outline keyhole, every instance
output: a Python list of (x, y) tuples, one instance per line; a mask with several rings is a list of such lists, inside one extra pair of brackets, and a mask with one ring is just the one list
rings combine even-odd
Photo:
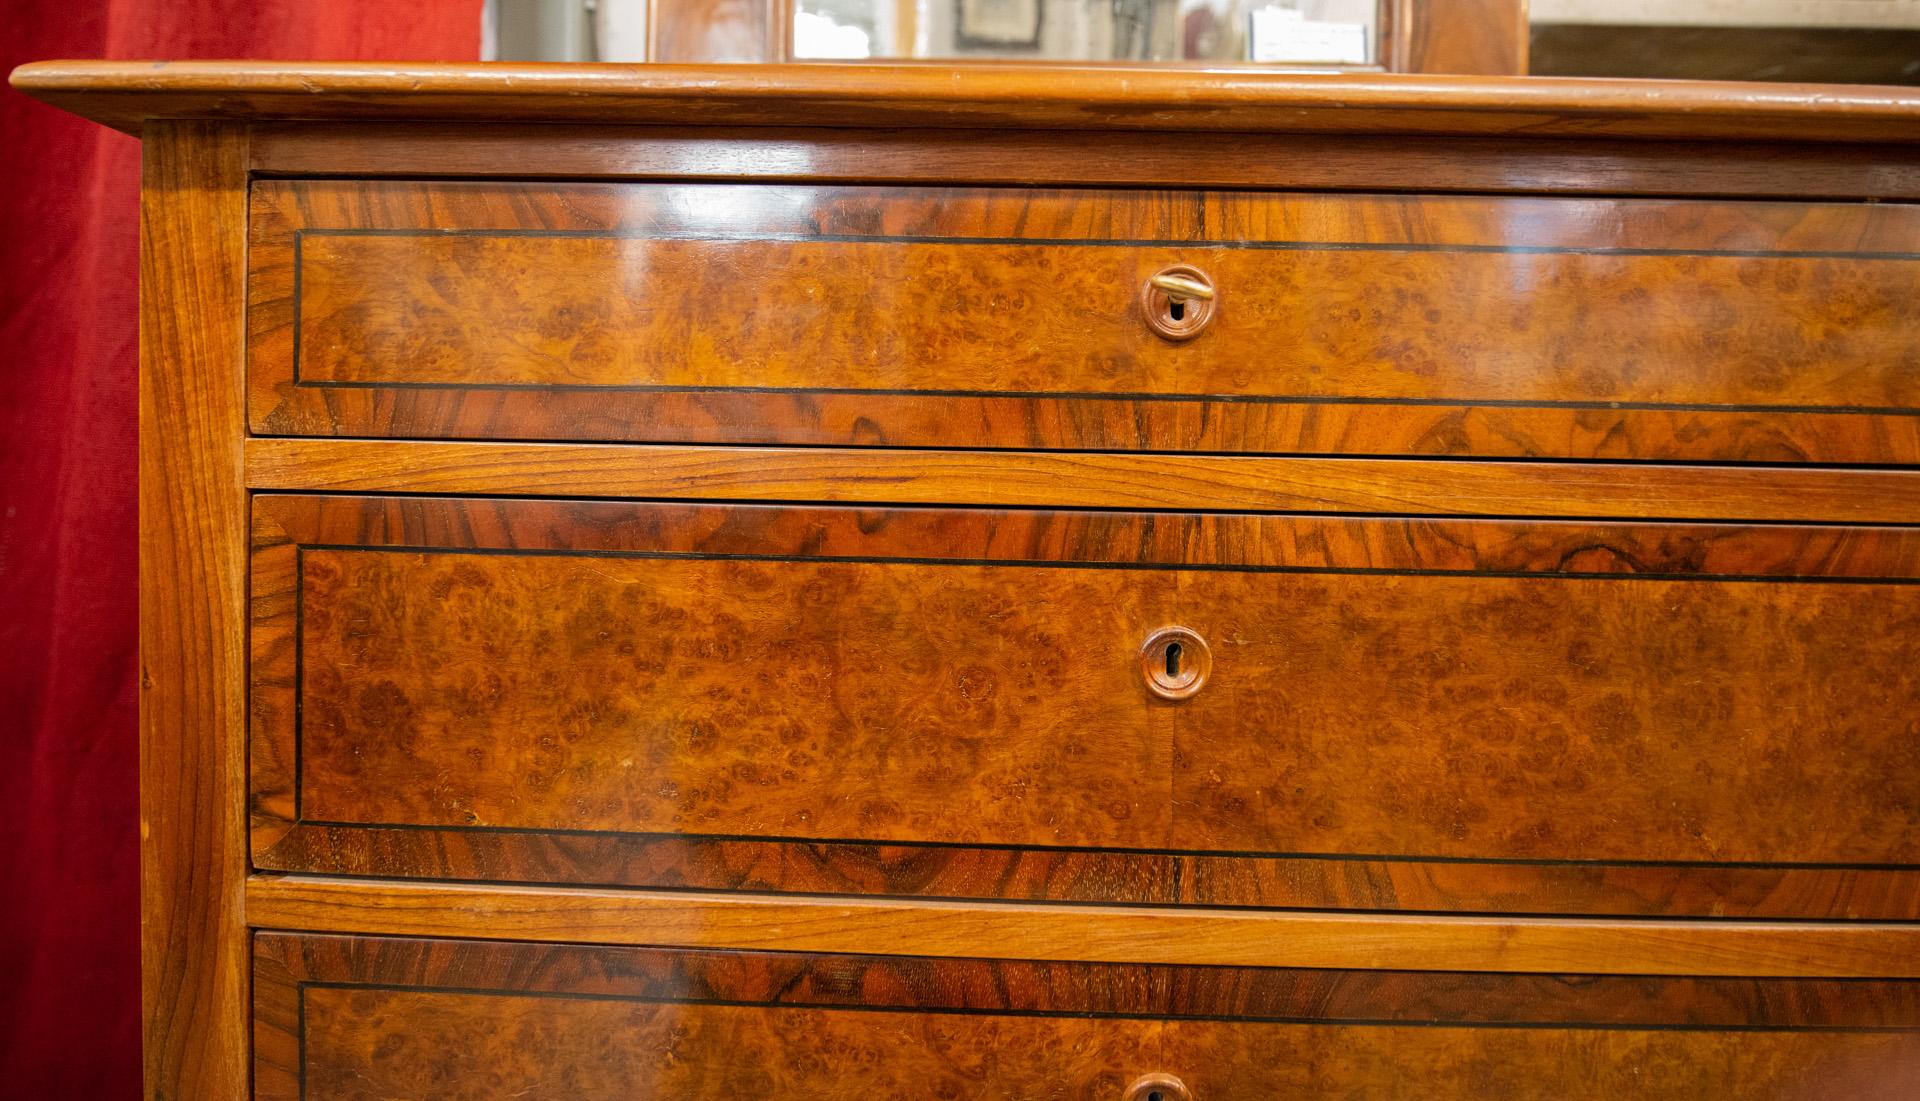
[(1155, 1073), (1140, 1076), (1132, 1082), (1124, 1094), (1124, 1101), (1191, 1101), (1192, 1096), (1182, 1081), (1170, 1074)]
[[(1164, 699), (1182, 700), (1196, 693), (1208, 676), (1212, 663), (1209, 647), (1203, 638), (1186, 627), (1170, 626), (1152, 632), (1141, 644), (1135, 659), (1150, 691)], [(1178, 1093), (1167, 1091), (1167, 1098), (1178, 1099)], [(1145, 1101), (1144, 1086), (1136, 1098)]]
[(1194, 338), (1206, 328), (1216, 311), (1215, 294), (1210, 280), (1200, 270), (1184, 265), (1174, 265), (1150, 277), (1141, 288), (1141, 303), (1144, 319), (1153, 331), (1167, 340), (1178, 342)]

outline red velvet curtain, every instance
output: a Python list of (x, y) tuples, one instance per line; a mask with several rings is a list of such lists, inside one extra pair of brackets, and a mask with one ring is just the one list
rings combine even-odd
[[(135, 390), (138, 144), (132, 140), (7, 92), (0, 93), (0, 923), (0, 1095), (23, 1098), (136, 1098), (140, 1084), (135, 650), (136, 613)], [(482, 0), (5, 0), (0, 13), (0, 70), (31, 60), (88, 57), (475, 60), (479, 51)]]

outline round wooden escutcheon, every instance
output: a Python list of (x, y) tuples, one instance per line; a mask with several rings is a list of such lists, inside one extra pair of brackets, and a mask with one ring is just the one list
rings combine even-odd
[(1170, 1074), (1157, 1072), (1141, 1076), (1129, 1085), (1122, 1101), (1192, 1101), (1192, 1094), (1179, 1078)]
[(1148, 687), (1154, 694), (1169, 700), (1183, 700), (1197, 694), (1211, 671), (1211, 652), (1205, 640), (1190, 628), (1170, 625), (1152, 632), (1141, 646), (1140, 666)]
[[(1200, 269), (1178, 264), (1156, 273), (1142, 288), (1142, 304), (1148, 324), (1159, 335), (1168, 340), (1178, 342), (1189, 340), (1204, 330), (1214, 317), (1216, 307), (1211, 280)], [(1189, 284), (1204, 291), (1209, 297), (1189, 297), (1169, 292), (1154, 281), (1170, 279), (1177, 283)]]

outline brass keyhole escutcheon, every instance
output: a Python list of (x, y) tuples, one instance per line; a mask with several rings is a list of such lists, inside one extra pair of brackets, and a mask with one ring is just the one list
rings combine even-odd
[(1181, 1080), (1174, 1075), (1156, 1072), (1138, 1077), (1128, 1087), (1121, 1101), (1192, 1101), (1192, 1094)]
[(1196, 267), (1177, 265), (1162, 270), (1149, 278), (1142, 291), (1142, 303), (1149, 326), (1159, 335), (1171, 341), (1185, 341), (1199, 334), (1211, 320), (1215, 312), (1216, 294), (1211, 280)]
[(1205, 640), (1187, 627), (1171, 626), (1154, 631), (1143, 643), (1140, 653), (1140, 663), (1149, 690), (1160, 697), (1171, 700), (1183, 700), (1197, 693), (1208, 677), (1211, 667), (1211, 652)]

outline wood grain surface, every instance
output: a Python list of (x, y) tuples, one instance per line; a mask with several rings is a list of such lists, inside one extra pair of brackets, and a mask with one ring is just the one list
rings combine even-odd
[(874, 183), (1045, 185), (1446, 193), (1450, 192), (1669, 197), (1882, 200), (1920, 199), (1920, 154), (1910, 145), (1842, 143), (1680, 142), (1639, 139), (1558, 138), (1540, 141), (1437, 135), (929, 129), (864, 130), (846, 127), (682, 127), (502, 122), (416, 123), (260, 122), (253, 125), (253, 170), (264, 176), (525, 178), (535, 148), (540, 177), (672, 180), (864, 181)]
[(1909, 586), (1259, 574), (1180, 573), (1177, 617), (1209, 639), (1215, 665), (1207, 687), (1169, 715), (1176, 729), (1173, 849), (1413, 854), (1421, 856), (1920, 865), (1920, 762), (1910, 750), (1920, 730), (1920, 590)]
[(1407, 70), (1421, 73), (1519, 75), (1528, 74), (1529, 35), (1528, 4), (1511, 0), (1420, 0), (1404, 7), (1408, 16)]
[(1166, 1066), (1197, 1068), (1181, 1075), (1196, 1097), (1216, 1101), (1263, 1101), (1269, 1097), (1389, 1100), (1411, 1096), (1479, 1101), (1520, 1101), (1545, 1096), (1578, 1101), (1672, 1101), (1721, 1096), (1762, 1099), (1854, 1098), (1895, 1101), (1920, 1089), (1920, 1054), (1911, 1035), (1860, 1033), (1705, 1032), (1692, 1030), (1584, 1030), (1327, 1027), (1309, 1029), (1293, 1025), (1172, 1022), (1162, 1034), (1161, 1061)]
[(1009, 64), (582, 65), (301, 62), (52, 61), (20, 66), (9, 78), (14, 89), (131, 133), (148, 118), (525, 120), (693, 125), (910, 126), (1175, 131), (1505, 134), (1535, 138), (1597, 136), (1804, 141), (1920, 141), (1920, 94), (1893, 87), (1354, 74), (1305, 74), (1253, 69), (1212, 71), (1126, 66), (1085, 67)]
[[(948, 446), (1068, 447), (1762, 461), (1915, 461), (1915, 400), (1904, 364), (1920, 346), (1920, 224), (1899, 206), (1631, 201), (772, 186), (277, 182), (255, 188), (250, 399), (255, 428), (268, 433)], [(1218, 290), (1213, 322), (1196, 339), (1174, 345), (1152, 331), (1140, 303), (1147, 277), (1174, 264), (1204, 270)]]
[(716, 891), (966, 899), (1546, 915), (1920, 921), (1920, 878), (1909, 868), (1392, 859), (1384, 857), (1222, 855), (664, 835), (584, 834), (302, 824), (267, 818), (256, 831), (261, 868), (352, 876), (410, 876), (483, 882), (535, 882)]
[(246, 475), (250, 489), (332, 492), (577, 496), (845, 503), (1474, 516), (1913, 524), (1920, 521), (1920, 472), (1899, 469), (1520, 462), (1303, 457), (1035, 452), (944, 451), (866, 448), (781, 448), (253, 438), (246, 442)]
[(155, 123), (146, 134), (142, 171), (139, 413), (141, 932), (144, 1092), (153, 1101), (243, 1096), (247, 1086), (248, 964), (240, 894), (246, 870), (245, 663), (247, 501), (238, 466), (245, 427), (241, 393), (246, 137), (239, 127), (212, 123)]
[(1145, 723), (1133, 660), (1142, 618), (1158, 622), (1151, 577), (1123, 570), (1041, 571), (989, 567), (385, 553), (310, 549), (302, 554), (301, 812), (318, 821), (1012, 844), (1138, 847), (1163, 843), (1168, 829), (1168, 740)]
[[(1912, 1078), (1917, 1024), (1915, 983), (1171, 967), (842, 956), (264, 934), (257, 939), (256, 1080), (261, 1101), (295, 1098), (302, 1084), (326, 1097), (449, 1095), (478, 1064), (536, 1091), (562, 1080), (586, 1096), (819, 1096), (926, 1095), (925, 1080), (965, 1097), (1120, 1097), (1121, 1086), (1146, 1070), (1182, 1077), (1199, 1098), (1297, 1096), (1400, 1097), (1416, 1085), (1424, 1097), (1533, 1097), (1548, 1083), (1556, 1096), (1693, 1097), (1732, 1081), (1753, 1097), (1807, 1096), (1797, 1089), (1837, 1081), (1869, 1087), (1853, 1096), (1891, 1097)], [(817, 1078), (824, 1064), (849, 1066), (844, 1079)]]
[[(291, 871), (710, 889), (1048, 900), (1702, 916), (1912, 918), (1920, 911), (1909, 734), (1920, 534), (1915, 529), (631, 503), (266, 496), (256, 499), (253, 596), (253, 849), (259, 866)], [(1215, 676), (1194, 699), (1173, 706), (1147, 693), (1132, 655), (1154, 628), (1174, 621), (1198, 630), (1216, 651)], [(1849, 828), (1830, 828), (1833, 805), (1851, 806)]]
[(1806, 978), (1920, 978), (1920, 926), (1910, 923), (1618, 920), (1416, 915), (840, 898), (364, 880), (257, 874), (247, 884), (247, 921), (257, 929), (611, 944), (1102, 962), (1371, 969)]

